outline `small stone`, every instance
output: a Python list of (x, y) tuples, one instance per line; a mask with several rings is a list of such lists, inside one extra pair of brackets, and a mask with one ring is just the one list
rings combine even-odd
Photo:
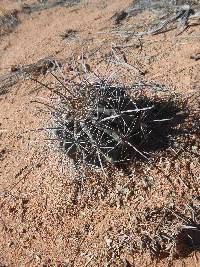
[(111, 247), (112, 241), (112, 240), (108, 238), (109, 239), (105, 239), (105, 241), (108, 247)]

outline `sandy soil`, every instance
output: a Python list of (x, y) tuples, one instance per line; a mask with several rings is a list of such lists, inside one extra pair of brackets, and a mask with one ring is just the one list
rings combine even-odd
[[(101, 174), (89, 173), (85, 183), (75, 182), (73, 178), (78, 175), (69, 161), (65, 162), (64, 172), (61, 172), (61, 167), (59, 155), (51, 149), (42, 132), (31, 132), (26, 130), (41, 128), (48, 125), (50, 120), (47, 114), (43, 113), (34, 100), (49, 97), (49, 93), (38, 88), (37, 84), (28, 80), (21, 79), (14, 86), (10, 87), (7, 93), (0, 95), (0, 195), (0, 266), (139, 266), (166, 266), (168, 260), (150, 263), (148, 256), (140, 256), (123, 250), (119, 247), (112, 248), (111, 244), (120, 232), (126, 232), (129, 226), (132, 211), (136, 209), (137, 203), (134, 198), (128, 198), (120, 204), (116, 197), (116, 193), (120, 175), (121, 183), (125, 182), (128, 176), (122, 172), (117, 174), (118, 180), (113, 184), (101, 177)], [(111, 43), (122, 44), (121, 38), (109, 33), (114, 26), (112, 17), (115, 13), (127, 7), (131, 1), (103, 0), (84, 1), (71, 7), (58, 7), (28, 14), (18, 13), (20, 23), (13, 32), (0, 37), (0, 74), (5, 75), (11, 70), (11, 66), (20, 66), (33, 63), (45, 57), (51, 57), (67, 61), (73, 52), (80, 56), (81, 49), (90, 51), (103, 45), (106, 53)], [(147, 36), (142, 39), (143, 47), (137, 45), (127, 49), (129, 63), (136, 64), (146, 72), (145, 78), (135, 70), (130, 79), (152, 81), (163, 84), (184, 96), (189, 93), (199, 94), (200, 86), (199, 74), (200, 68), (199, 61), (195, 61), (190, 57), (200, 52), (199, 39), (200, 25), (188, 29), (176, 37), (175, 30), (155, 36)], [(174, 261), (174, 266), (200, 266), (199, 259), (199, 252)], [(147, 12), (123, 22), (124, 26), (143, 24), (151, 18), (151, 14)], [(1, 4), (4, 9), (15, 9), (19, 10), (22, 3), (30, 3), (34, 1), (16, 1), (2, 0)], [(74, 40), (62, 40), (61, 33), (71, 29), (77, 32)], [(185, 159), (180, 166), (185, 170), (187, 163), (190, 159)], [(196, 159), (195, 172), (199, 174), (198, 163), (200, 159)], [(155, 170), (151, 170), (151, 174), (163, 179)], [(134, 43), (139, 41), (130, 39), (127, 43)], [(99, 33), (109, 31), (106, 35)], [(170, 185), (163, 184), (163, 188)], [(152, 201), (157, 201), (156, 196)], [(198, 140), (199, 136), (193, 136)]]

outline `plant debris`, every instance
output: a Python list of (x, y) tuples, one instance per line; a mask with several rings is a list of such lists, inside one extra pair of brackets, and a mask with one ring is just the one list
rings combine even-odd
[(7, 11), (3, 9), (0, 9), (0, 36), (7, 34), (11, 32), (15, 29), (19, 22), (17, 15), (17, 10)]
[(64, 40), (72, 40), (76, 37), (77, 31), (72, 29), (67, 29), (69, 30), (66, 30), (62, 33), (60, 35), (63, 41)]
[(131, 17), (136, 15), (146, 10), (149, 11), (155, 12), (156, 13), (165, 14), (169, 12), (173, 12), (177, 9), (186, 4), (193, 5), (195, 4), (195, 1), (191, 0), (189, 1), (181, 0), (175, 1), (157, 0), (135, 0), (137, 1), (133, 1), (133, 2), (126, 10), (128, 17)]
[(39, 60), (35, 63), (22, 66), (11, 66), (11, 68), (10, 73), (0, 76), (0, 95), (7, 93), (8, 89), (22, 79), (27, 78), (33, 77), (36, 78), (40, 75), (44, 75), (50, 70), (56, 69), (58, 65), (62, 64), (59, 61), (52, 58), (45, 58)]
[[(146, 31), (138, 32), (135, 30), (132, 31), (127, 29), (114, 29), (114, 31), (112, 31), (118, 33), (116, 34), (132, 37), (136, 36), (137, 37), (141, 37), (145, 35), (154, 35), (166, 32), (175, 29), (177, 29), (177, 35), (182, 33), (188, 27), (198, 25), (200, 24), (200, 12), (199, 10), (192, 7), (191, 5), (187, 4), (188, 5), (184, 5), (176, 6), (176, 8), (172, 9), (164, 14), (161, 18), (157, 18), (154, 22), (149, 25), (147, 30)], [(128, 11), (123, 11), (126, 13), (124, 14), (129, 14)], [(129, 15), (125, 16), (129, 18)]]
[(22, 12), (27, 13), (37, 12), (40, 11), (52, 8), (59, 6), (71, 6), (79, 3), (81, 1), (79, 0), (54, 0), (50, 1), (48, 0), (46, 1), (39, 1), (35, 3), (31, 4), (23, 4), (21, 10), (22, 8)]
[(115, 24), (118, 24), (127, 17), (128, 13), (126, 11), (122, 10), (122, 11), (116, 13), (112, 16), (112, 20), (113, 19)]

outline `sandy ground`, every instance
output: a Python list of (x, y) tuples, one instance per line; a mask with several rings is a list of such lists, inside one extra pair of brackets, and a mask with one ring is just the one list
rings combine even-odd
[[(126, 200), (122, 206), (116, 201), (112, 202), (116, 192), (116, 186), (103, 179), (99, 173), (95, 179), (93, 173), (88, 173), (89, 178), (81, 186), (79, 182), (73, 182), (73, 178), (77, 175), (70, 162), (66, 163), (64, 172), (62, 174), (58, 154), (50, 149), (44, 135), (40, 132), (23, 133), (28, 130), (44, 127), (49, 124), (49, 117), (39, 109), (37, 104), (30, 102), (36, 99), (50, 97), (46, 90), (39, 90), (34, 82), (21, 80), (5, 94), (0, 95), (0, 225), (0, 266), (125, 266), (166, 266), (167, 262), (166, 258), (158, 263), (149, 263), (149, 259), (124, 251), (119, 248), (109, 249), (112, 239), (122, 230), (126, 231), (129, 224), (132, 210), (136, 207), (133, 198)], [(80, 53), (81, 49), (91, 50), (105, 44), (106, 50), (111, 43), (120, 43), (121, 39), (111, 34), (98, 34), (109, 31), (114, 25), (111, 18), (115, 13), (127, 7), (132, 1), (103, 0), (85, 1), (71, 7), (58, 7), (29, 14), (18, 13), (20, 23), (12, 33), (0, 37), (0, 74), (4, 75), (9, 72), (12, 66), (20, 66), (33, 63), (42, 58), (51, 57), (67, 61), (73, 52)], [(200, 25), (188, 29), (180, 35), (176, 36), (174, 30), (160, 35), (143, 37), (143, 47), (137, 46), (128, 49), (129, 62), (137, 64), (146, 71), (145, 80), (160, 83), (185, 96), (185, 94), (199, 92), (200, 88), (199, 72), (200, 68), (199, 61), (195, 61), (190, 57), (200, 52), (199, 39)], [(200, 266), (199, 259), (199, 252), (174, 261), (174, 266)], [(150, 19), (150, 14), (144, 13), (124, 22), (124, 26), (140, 23), (144, 23)], [(34, 1), (10, 1), (2, 0), (0, 4), (7, 9), (19, 9), (22, 3), (30, 3)], [(75, 40), (62, 40), (61, 33), (71, 29), (77, 31)], [(133, 79), (145, 79), (135, 70), (132, 75)], [(132, 43), (136, 41), (130, 39), (127, 43)], [(123, 180), (127, 178), (122, 172)], [(195, 171), (199, 173), (198, 166)], [(105, 187), (101, 186), (105, 181)], [(97, 191), (92, 193), (93, 188)]]

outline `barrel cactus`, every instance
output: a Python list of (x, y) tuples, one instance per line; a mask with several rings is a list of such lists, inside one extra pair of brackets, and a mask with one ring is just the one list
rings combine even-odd
[(128, 92), (127, 88), (120, 85), (116, 85), (109, 83), (102, 78), (97, 81), (89, 84), (81, 83), (74, 84), (74, 89), (70, 97), (60, 93), (60, 101), (57, 109), (54, 113), (55, 121), (56, 125), (54, 133), (61, 149), (68, 156), (73, 159), (76, 164), (81, 163), (101, 167), (108, 163), (125, 163), (130, 161), (137, 157), (143, 158), (147, 158), (144, 144), (148, 142), (148, 138), (153, 129), (152, 125), (158, 122), (153, 115), (155, 111), (155, 107), (151, 102), (132, 97)]

